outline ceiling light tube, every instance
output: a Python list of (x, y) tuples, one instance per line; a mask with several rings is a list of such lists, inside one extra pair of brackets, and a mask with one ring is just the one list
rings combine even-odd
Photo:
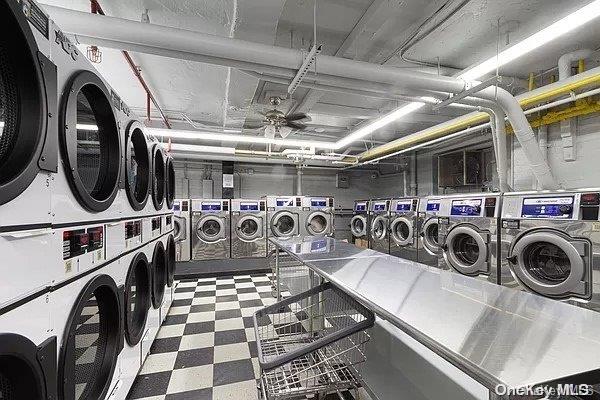
[(148, 133), (158, 137), (172, 138), (177, 139), (199, 140), (221, 142), (245, 143), (262, 144), (267, 144), (305, 148), (313, 148), (332, 149), (336, 148), (336, 142), (309, 141), (303, 140), (283, 139), (269, 138), (257, 136), (244, 135), (220, 133), (197, 131), (192, 131), (155, 128), (147, 128)]
[[(203, 154), (230, 154), (235, 155), (236, 150), (232, 147), (208, 146), (172, 143), (170, 146), (170, 150), (173, 152), (200, 153)], [(169, 149), (169, 143), (163, 143), (163, 148)]]

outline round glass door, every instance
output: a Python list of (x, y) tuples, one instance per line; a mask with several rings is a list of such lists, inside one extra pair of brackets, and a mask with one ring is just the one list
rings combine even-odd
[(326, 234), (329, 227), (329, 222), (326, 214), (321, 212), (312, 213), (308, 218), (306, 227), (308, 232), (312, 235), (322, 235)]
[(404, 246), (412, 243), (413, 235), (413, 227), (411, 221), (404, 217), (399, 217), (394, 219), (390, 227), (391, 236), (395, 243), (400, 246)]
[(431, 255), (436, 255), (439, 249), (439, 229), (437, 217), (433, 217), (426, 221), (422, 228), (421, 234), (423, 241), (423, 246)]
[(487, 263), (488, 253), (487, 245), (481, 233), (469, 226), (464, 226), (458, 225), (450, 230), (446, 238), (446, 244), (444, 248), (444, 256), (448, 265), (461, 273), (467, 275), (476, 275), (480, 273), (485, 273), (489, 271)]
[(528, 288), (540, 294), (553, 297), (564, 298), (574, 295), (585, 298), (589, 293), (588, 286), (585, 281), (586, 269), (589, 268), (586, 255), (589, 251), (589, 245), (586, 241), (570, 238), (563, 233), (546, 230), (541, 230), (521, 236), (511, 248), (508, 259), (510, 267), (516, 277)]
[(365, 235), (366, 233), (367, 228), (367, 224), (366, 217), (361, 215), (357, 215), (352, 218), (351, 223), (351, 228), (352, 234), (356, 237), (361, 237)]
[(211, 216), (210, 217), (206, 217), (200, 220), (197, 225), (197, 234), (199, 238), (207, 242), (212, 243), (217, 241), (221, 239), (224, 231), (224, 225), (222, 219), (217, 217)]
[(262, 221), (256, 217), (252, 216), (245, 216), (240, 219), (236, 227), (238, 236), (244, 240), (253, 240), (262, 237)]
[(382, 240), (386, 238), (387, 232), (386, 219), (381, 216), (377, 216), (373, 221), (372, 227), (371, 229), (372, 237), (377, 240)]
[(282, 212), (274, 217), (273, 222), (272, 228), (274, 235), (280, 237), (293, 236), (296, 226), (296, 222), (292, 214), (288, 212)]

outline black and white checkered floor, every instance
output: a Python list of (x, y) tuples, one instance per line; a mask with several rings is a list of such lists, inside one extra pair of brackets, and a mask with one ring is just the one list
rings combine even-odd
[(238, 400), (257, 399), (257, 380), (259, 373), (252, 318), (255, 311), (276, 301), (271, 294), (271, 282), (266, 274), (183, 280), (178, 282), (172, 307), (129, 394), (129, 399), (160, 400), (190, 399), (199, 400)]

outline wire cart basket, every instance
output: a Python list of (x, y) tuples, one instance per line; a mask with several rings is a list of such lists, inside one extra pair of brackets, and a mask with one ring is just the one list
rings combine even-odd
[(258, 351), (258, 359), (261, 369), (260, 394), (264, 400), (297, 399), (310, 395), (317, 400), (328, 394), (359, 389), (361, 382), (361, 365), (366, 359), (364, 349), (370, 337), (367, 330), (373, 326), (375, 318), (372, 312), (356, 300), (328, 282), (257, 311), (254, 315), (254, 326)]
[(288, 254), (277, 249), (274, 249), (269, 255), (269, 266), (271, 270), (270, 278), (273, 297), (280, 299), (278, 291), (278, 284), (282, 284), (278, 280), (278, 276), (282, 270), (292, 271), (302, 267), (306, 268), (303, 264)]

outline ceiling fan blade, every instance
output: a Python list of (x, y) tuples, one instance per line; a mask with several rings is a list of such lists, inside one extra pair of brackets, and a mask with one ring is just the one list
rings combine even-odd
[(306, 125), (294, 122), (288, 121), (287, 120), (286, 126), (287, 126), (294, 129), (301, 130), (305, 129), (306, 127)]
[(259, 129), (264, 128), (264, 125), (260, 124), (245, 124), (244, 127), (244, 129)]
[(303, 113), (297, 113), (293, 114), (290, 114), (285, 117), (287, 121), (295, 121), (307, 119), (309, 118), (308, 115), (307, 115)]

